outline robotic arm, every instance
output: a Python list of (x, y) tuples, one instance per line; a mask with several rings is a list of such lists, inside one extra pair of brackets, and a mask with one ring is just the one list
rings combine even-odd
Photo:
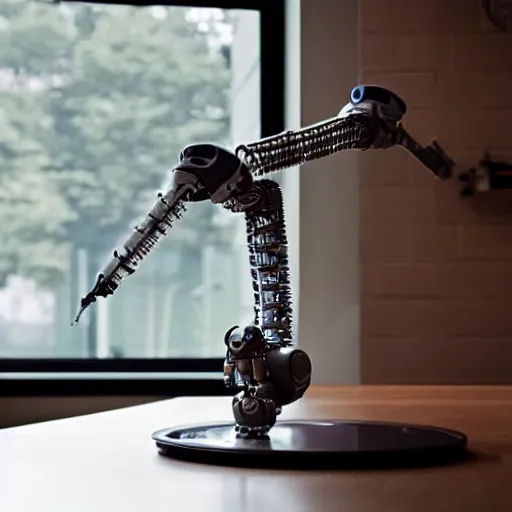
[(124, 279), (135, 272), (139, 264), (180, 217), (185, 209), (185, 203), (209, 200), (233, 212), (245, 214), (248, 247), (253, 285), (255, 317), (253, 324), (244, 328), (234, 327), (225, 334), (226, 356), (224, 367), (224, 381), (227, 386), (242, 390), (233, 398), (233, 412), (236, 423), (235, 428), (241, 437), (265, 436), (275, 423), (282, 407), (301, 398), (310, 385), (312, 363), (305, 352), (292, 346), (291, 323), (291, 295), (282, 193), (278, 184), (262, 176), (347, 150), (385, 149), (397, 145), (408, 151), (439, 179), (445, 180), (451, 177), (454, 164), (435, 140), (428, 147), (422, 147), (403, 128), (401, 121), (406, 111), (406, 103), (393, 92), (378, 86), (357, 86), (351, 93), (350, 99), (337, 116), (296, 131), (289, 131), (238, 147), (234, 153), (212, 144), (199, 144), (186, 147), (180, 155), (180, 162), (174, 169), (172, 186), (166, 194), (161, 194), (142, 223), (136, 228), (97, 279), (95, 286), (82, 300), (76, 323), (84, 310), (100, 297), (112, 295)]

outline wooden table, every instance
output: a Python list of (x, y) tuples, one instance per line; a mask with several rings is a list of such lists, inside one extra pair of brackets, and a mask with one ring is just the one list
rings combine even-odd
[(283, 418), (315, 418), (373, 419), (437, 425), (463, 431), (469, 436), (471, 447), (483, 455), (477, 461), (449, 467), (407, 470), (315, 472), (288, 471), (284, 472), (223, 468), (179, 462), (159, 456), (150, 435), (154, 430), (190, 422), (231, 420), (230, 398), (180, 398), (109, 412), (9, 429), (0, 431), (0, 511), (5, 512), (259, 512), (329, 512), (333, 511), (362, 512), (424, 512), (512, 511), (512, 387), (383, 387), (363, 386), (311, 388), (306, 398), (286, 409)]

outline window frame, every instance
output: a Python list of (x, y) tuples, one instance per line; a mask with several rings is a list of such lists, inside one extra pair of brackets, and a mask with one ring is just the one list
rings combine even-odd
[[(159, 396), (163, 397), (200, 395), (207, 396), (233, 395), (233, 391), (224, 387), (222, 376), (223, 358), (176, 358), (142, 359), (138, 358), (106, 359), (93, 358), (79, 359), (0, 358), (0, 396), (85, 396), (89, 395), (132, 396)], [(260, 11), (260, 103), (261, 137), (265, 137), (284, 131), (285, 124), (285, 0), (137, 0), (52, 0), (56, 3), (67, 2), (145, 6), (155, 5), (189, 7), (252, 10)], [(111, 377), (119, 373), (131, 375), (127, 378)], [(165, 373), (166, 378), (151, 375)], [(44, 372), (52, 376), (37, 377)], [(83, 377), (82, 373), (87, 373), (94, 377)], [(196, 374), (196, 378), (189, 375)]]

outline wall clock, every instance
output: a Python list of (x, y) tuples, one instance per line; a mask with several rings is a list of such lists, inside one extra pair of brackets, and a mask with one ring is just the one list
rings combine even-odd
[(512, 32), (512, 0), (483, 0), (483, 6), (487, 16), (494, 26), (504, 32)]

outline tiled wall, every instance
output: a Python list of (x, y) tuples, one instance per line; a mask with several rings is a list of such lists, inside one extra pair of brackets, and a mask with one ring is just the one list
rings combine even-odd
[[(362, 382), (367, 383), (512, 383), (512, 192), (479, 197), (475, 200), (460, 198), (460, 182), (437, 182), (403, 150), (363, 153), (361, 175), (362, 342)], [(460, 167), (458, 172), (476, 164), (488, 149), (494, 157), (512, 160), (512, 34), (500, 34), (486, 19), (479, 0), (361, 0), (361, 59), (362, 81), (387, 86), (401, 95), (410, 107), (403, 125), (424, 145), (435, 135)]]

